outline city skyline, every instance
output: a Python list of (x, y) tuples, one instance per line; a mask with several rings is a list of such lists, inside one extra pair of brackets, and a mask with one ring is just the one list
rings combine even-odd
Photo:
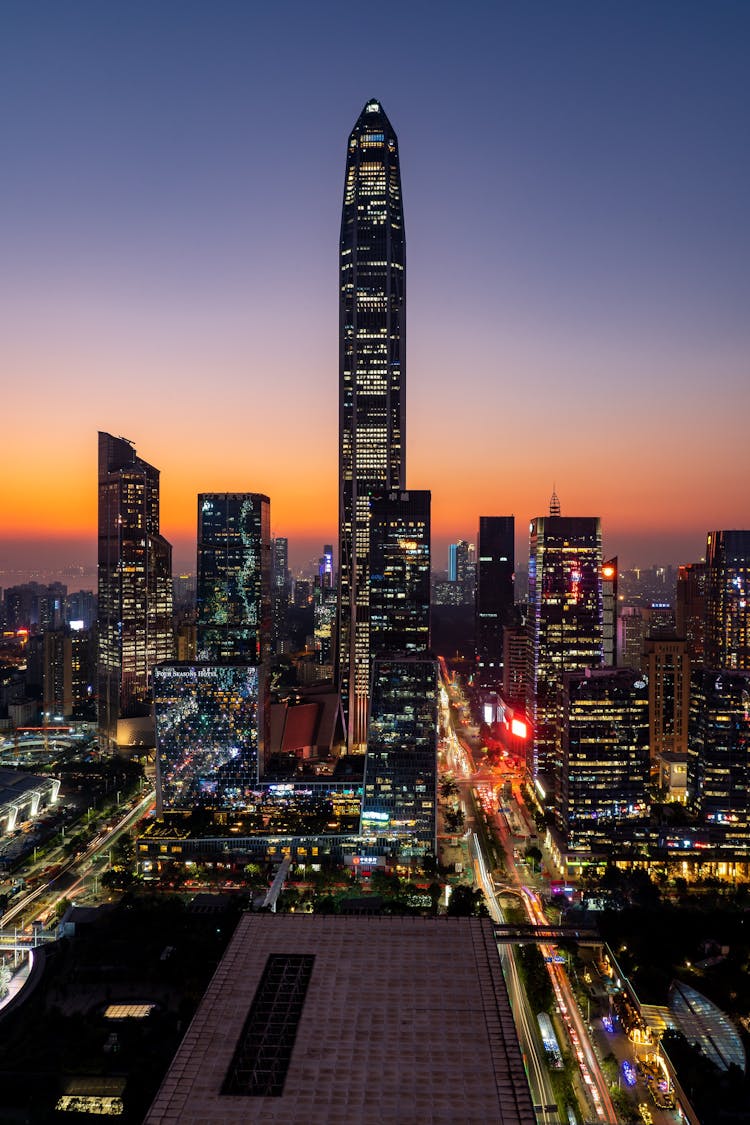
[[(162, 472), (162, 525), (179, 569), (195, 569), (195, 498), (199, 492), (256, 491), (271, 496), (273, 532), (288, 536), (294, 565), (336, 536), (336, 266), (341, 140), (366, 97), (383, 98), (406, 156), (402, 172), (409, 208), (410, 314), (408, 419), (411, 487), (433, 491), (433, 556), (439, 567), (451, 539), (475, 540), (480, 514), (514, 513), (520, 564), (527, 558), (526, 522), (543, 513), (554, 482), (566, 515), (600, 515), (606, 554), (617, 552), (623, 565), (690, 562), (704, 555), (707, 530), (748, 525), (738, 460), (748, 399), (748, 228), (742, 207), (749, 171), (744, 119), (750, 84), (744, 64), (750, 17), (739, 5), (631, 5), (620, 13), (509, 4), (502, 14), (479, 9), (456, 47), (456, 25), (447, 6), (403, 13), (391, 61), (364, 41), (353, 77), (326, 74), (349, 35), (338, 26), (336, 5), (316, 15), (293, 3), (293, 33), (280, 13), (253, 14), (229, 3), (172, 14), (135, 3), (126, 13), (82, 3), (71, 7), (8, 5), (1, 51), (9, 179), (0, 226), (8, 261), (0, 302), (5, 311), (0, 359), (8, 378), (0, 569), (53, 568), (96, 559), (96, 491), (91, 482), (96, 429), (126, 434)], [(286, 51), (280, 80), (260, 43)]]

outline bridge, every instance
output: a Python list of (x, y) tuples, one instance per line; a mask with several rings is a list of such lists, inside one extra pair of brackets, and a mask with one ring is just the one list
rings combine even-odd
[(513, 923), (494, 926), (494, 939), (500, 943), (527, 944), (533, 943), (552, 944), (567, 941), (588, 945), (603, 945), (603, 940), (596, 929), (589, 927), (577, 927), (561, 925), (536, 925), (529, 923)]
[(43, 929), (39, 926), (34, 926), (32, 933), (12, 928), (0, 929), (0, 950), (14, 950), (18, 952), (27, 952), (31, 949), (36, 948), (40, 945), (56, 941), (57, 937), (56, 932)]

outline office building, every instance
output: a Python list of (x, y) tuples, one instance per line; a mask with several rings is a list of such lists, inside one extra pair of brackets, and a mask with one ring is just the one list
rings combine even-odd
[(548, 786), (556, 786), (561, 763), (561, 718), (563, 677), (566, 673), (601, 666), (603, 657), (603, 618), (601, 577), (602, 557), (600, 520), (595, 517), (565, 517), (560, 514), (559, 501), (553, 493), (549, 516), (533, 519), (530, 530), (529, 595), (529, 668), (527, 680), (527, 714), (532, 726), (532, 736), (529, 741), (528, 768), (534, 777), (544, 773)]
[(649, 777), (649, 723), (648, 686), (644, 676), (629, 669), (600, 668), (565, 674), (563, 684), (563, 756), (556, 820), (570, 850), (595, 850), (607, 847), (614, 822), (643, 816), (646, 811), (647, 786)]
[(331, 544), (324, 545), (323, 554), (319, 559), (318, 568), (318, 585), (322, 588), (334, 588), (333, 557), (333, 548)]
[(238, 1125), (250, 1121), (257, 1125), (416, 1125), (427, 1123), (535, 1125), (536, 1119), (491, 920), (478, 918), (356, 917), (260, 912), (243, 916), (145, 1119), (145, 1125), (165, 1125), (178, 1119), (182, 1125)]
[(702, 562), (682, 565), (678, 569), (676, 589), (676, 603), (675, 607), (677, 636), (685, 638), (692, 666), (697, 667), (703, 665), (705, 655), (706, 587), (706, 564)]
[(98, 439), (98, 585), (97, 618), (98, 639), (97, 692), (101, 749), (109, 745), (153, 745), (151, 674), (154, 665), (173, 656), (171, 546), (159, 531), (159, 470), (139, 457), (129, 440), (100, 432)]
[(72, 654), (72, 638), (69, 630), (55, 629), (45, 631), (43, 635), (43, 671), (42, 680), (43, 688), (42, 709), (45, 724), (57, 717), (69, 718), (73, 713)]
[(437, 660), (424, 656), (401, 656), (388, 659), (375, 659), (373, 668), (371, 711), (367, 745), (361, 833), (374, 842), (396, 841), (401, 855), (436, 854), (436, 808), (439, 682)]
[(405, 409), (405, 239), (397, 136), (378, 100), (368, 101), (348, 139), (340, 243), (339, 500), (339, 594), (337, 672), (349, 749), (365, 744), (370, 670), (369, 602), (370, 578), (369, 535), (371, 493), (405, 489), (406, 414)]
[(288, 614), (291, 597), (292, 581), (288, 563), (288, 538), (277, 536), (272, 541), (271, 581), (272, 589), (272, 643), (273, 651), (278, 654), (285, 650), (285, 646), (288, 639)]
[(690, 702), (690, 661), (686, 641), (681, 638), (646, 638), (643, 667), (647, 675), (649, 688), (649, 739), (652, 767), (656, 770), (661, 756), (666, 752), (687, 761)]
[(750, 841), (750, 671), (733, 671), (698, 669), (693, 673), (691, 698), (690, 751), (696, 804), (706, 821), (726, 826), (746, 848)]
[(218, 812), (242, 810), (253, 804), (252, 793), (258, 787), (259, 765), (264, 753), (265, 730), (263, 668), (247, 664), (184, 663), (173, 661), (160, 664), (154, 669), (154, 687), (157, 757), (157, 812), (204, 810)]
[(750, 670), (750, 530), (727, 530), (709, 533), (707, 538), (705, 595), (706, 607), (705, 663), (708, 669)]
[(92, 591), (82, 590), (67, 595), (65, 599), (65, 624), (78, 623), (78, 627), (88, 630), (96, 623), (96, 598)]
[(618, 581), (618, 559), (615, 557), (604, 562), (602, 569), (603, 640), (603, 662), (605, 666), (615, 667), (618, 663), (617, 650)]
[(525, 605), (514, 608), (513, 623), (503, 627), (503, 666), (502, 695), (504, 702), (520, 716), (525, 715), (527, 690), (526, 682), (528, 671), (528, 628), (524, 613)]
[(475, 632), (476, 658), (476, 683), (497, 692), (503, 680), (503, 627), (513, 623), (514, 591), (514, 566), (515, 556), (513, 516), (480, 516), (477, 546)]
[(372, 657), (397, 653), (425, 653), (430, 645), (430, 491), (405, 491), (372, 494), (370, 516), (370, 651)]
[(476, 583), (476, 554), (474, 545), (462, 540), (449, 545), (449, 568), (448, 581), (456, 586), (456, 602), (446, 604), (470, 605), (474, 603)]
[(640, 605), (620, 605), (617, 620), (617, 640), (618, 662), (620, 666), (629, 667), (638, 671), (642, 667), (645, 639), (647, 634), (649, 614), (647, 607)]
[(217, 663), (236, 661), (252, 664), (267, 663), (270, 656), (271, 630), (271, 582), (270, 503), (267, 496), (255, 493), (206, 493), (198, 495), (197, 609), (197, 650), (200, 659)]

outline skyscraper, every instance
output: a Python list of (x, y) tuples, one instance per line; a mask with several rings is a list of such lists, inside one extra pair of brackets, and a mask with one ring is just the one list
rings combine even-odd
[(727, 530), (708, 533), (706, 559), (706, 611), (705, 666), (712, 669), (750, 670), (750, 530)]
[(430, 515), (431, 495), (429, 491), (411, 490), (373, 495), (371, 502), (370, 543), (370, 649), (373, 657), (406, 653), (426, 653), (430, 642)]
[(530, 530), (529, 593), (529, 673), (527, 683), (527, 714), (532, 723), (529, 768), (534, 777), (541, 772), (558, 785), (561, 762), (561, 714), (563, 673), (601, 666), (603, 657), (602, 552), (600, 520), (595, 517), (563, 517), (559, 512), (559, 502), (554, 494), (549, 516), (533, 519)]
[(131, 441), (100, 432), (98, 438), (98, 653), (97, 680), (100, 736), (104, 745), (150, 739), (146, 724), (122, 723), (118, 733), (118, 721), (148, 718), (151, 710), (151, 675), (154, 665), (173, 656), (171, 557), (171, 546), (159, 531), (159, 470), (138, 457)]
[(503, 626), (512, 624), (514, 601), (514, 516), (480, 516), (479, 524), (475, 622), (477, 680), (479, 685), (498, 691), (503, 679)]
[(281, 653), (287, 640), (288, 624), (288, 615), (291, 592), (291, 577), (288, 564), (288, 538), (277, 536), (272, 541), (271, 579), (272, 589), (272, 643), (275, 654)]
[(397, 137), (378, 100), (368, 100), (348, 140), (340, 242), (339, 491), (339, 594), (337, 672), (350, 749), (365, 742), (370, 669), (369, 610), (369, 513), (371, 493), (405, 489), (405, 238)]
[(270, 531), (270, 503), (267, 496), (253, 493), (206, 493), (198, 495), (197, 611), (197, 648), (200, 659), (221, 663), (235, 661), (257, 664), (268, 660), (270, 654), (271, 606), (270, 570), (271, 564)]

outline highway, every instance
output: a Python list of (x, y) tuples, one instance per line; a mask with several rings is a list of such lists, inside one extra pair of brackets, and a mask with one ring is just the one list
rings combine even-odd
[(62, 847), (45, 857), (44, 864), (48, 865), (62, 859), (62, 865), (49, 882), (41, 884), (18, 897), (0, 919), (0, 928), (6, 928), (20, 918), (22, 922), (21, 929), (30, 926), (32, 922), (42, 916), (47, 917), (61, 899), (73, 897), (83, 889), (85, 878), (90, 875), (96, 855), (113, 847), (119, 836), (128, 830), (154, 806), (155, 793), (152, 789), (133, 806), (125, 811), (117, 823), (93, 839), (84, 852), (75, 857), (67, 857)]

